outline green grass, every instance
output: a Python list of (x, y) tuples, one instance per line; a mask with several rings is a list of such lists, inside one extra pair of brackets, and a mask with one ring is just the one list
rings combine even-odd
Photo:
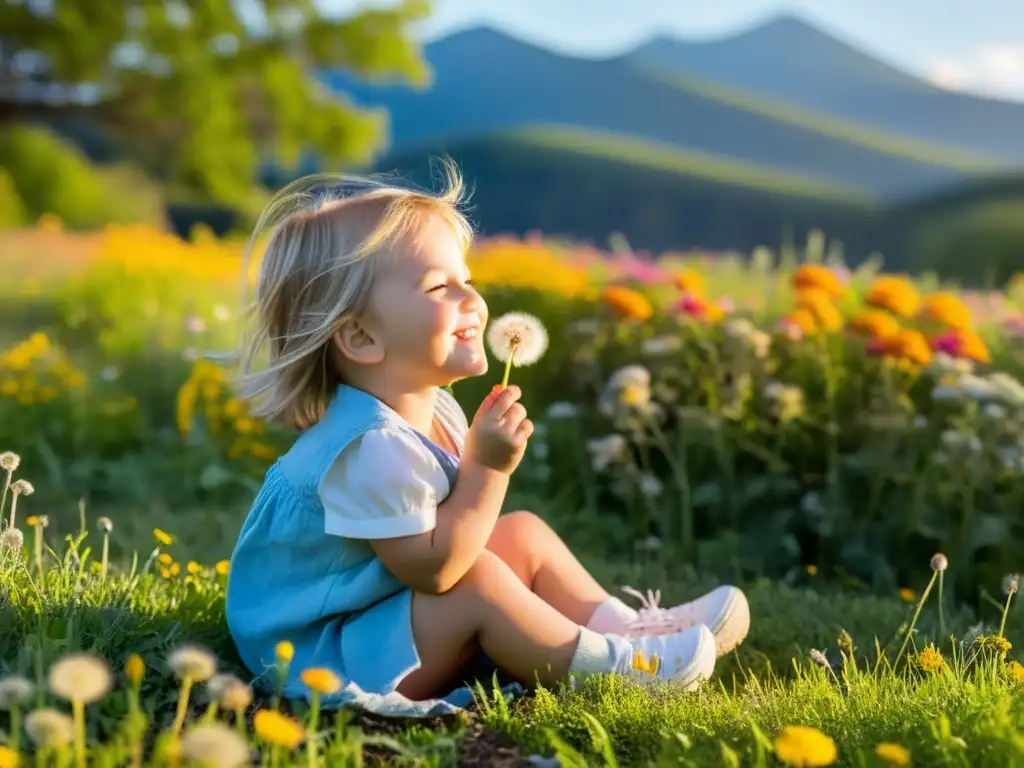
[(864, 148), (895, 157), (948, 168), (966, 173), (978, 173), (995, 172), (1002, 167), (998, 161), (986, 156), (954, 149), (944, 145), (888, 131), (766, 98), (696, 78), (667, 72), (657, 68), (644, 68), (651, 76), (683, 90), (783, 123), (845, 141)]
[(522, 144), (564, 151), (592, 157), (611, 159), (640, 166), (702, 178), (721, 183), (798, 197), (807, 197), (870, 206), (876, 202), (873, 196), (839, 184), (833, 184), (796, 173), (694, 150), (685, 150), (652, 140), (639, 139), (607, 131), (552, 125), (524, 128), (507, 135)]

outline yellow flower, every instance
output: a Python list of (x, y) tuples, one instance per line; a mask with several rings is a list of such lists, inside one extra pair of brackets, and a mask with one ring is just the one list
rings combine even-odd
[(813, 727), (799, 726), (786, 726), (775, 742), (775, 754), (786, 765), (802, 768), (817, 768), (832, 765), (838, 756), (834, 741)]
[(141, 657), (137, 654), (133, 653), (126, 660), (124, 668), (125, 676), (129, 683), (134, 687), (138, 687), (141, 682), (145, 672), (145, 665)]
[(301, 674), (301, 681), (312, 690), (325, 695), (329, 695), (337, 692), (342, 686), (342, 680), (332, 671), (325, 668), (312, 668), (304, 670)]
[(171, 574), (170, 569), (166, 567), (162, 567), (160, 571), (162, 577), (166, 579), (171, 579)]
[(162, 565), (169, 566), (174, 562), (173, 557), (167, 553), (163, 553), (158, 556), (158, 560)]
[(275, 647), (275, 656), (279, 662), (287, 663), (291, 662), (294, 657), (294, 647), (292, 643), (288, 641), (279, 641)]
[(895, 334), (899, 329), (899, 322), (888, 313), (875, 309), (865, 309), (852, 318), (849, 324), (850, 328), (874, 339), (884, 339)]
[(913, 602), (916, 598), (916, 594), (914, 590), (907, 588), (900, 588), (897, 593), (900, 599), (906, 602)]
[(155, 528), (153, 531), (154, 536), (158, 543), (164, 545), (169, 545), (173, 544), (174, 538), (159, 528)]
[(706, 285), (703, 276), (698, 272), (692, 269), (684, 268), (675, 276), (675, 283), (678, 289), (682, 292), (691, 294), (697, 296), (703, 296), (706, 291)]
[(809, 311), (805, 309), (799, 308), (787, 314), (783, 320), (784, 324), (793, 326), (797, 328), (805, 334), (811, 335), (817, 332), (818, 328), (814, 315)]
[(302, 743), (305, 737), (305, 730), (299, 722), (274, 710), (262, 709), (256, 713), (253, 719), (254, 728), (258, 736), (272, 744), (290, 749), (294, 749)]
[(868, 347), (874, 351), (881, 351), (885, 356), (893, 358), (899, 361), (906, 361), (918, 366), (926, 366), (932, 361), (932, 351), (926, 339), (919, 331), (908, 329), (901, 329), (891, 336), (876, 340), (877, 347)]
[(38, 516), (34, 515), (29, 515), (26, 519), (26, 524), (30, 527), (34, 527), (38, 524), (39, 520)]
[(18, 768), (21, 762), (19, 754), (9, 747), (5, 746), (0, 746), (0, 768)]
[(186, 569), (189, 574), (196, 574), (201, 571), (201, 567), (196, 561), (191, 561), (187, 564)]
[(1014, 660), (1008, 666), (1011, 679), (1018, 684), (1024, 684), (1024, 665), (1021, 665), (1018, 661)]
[(222, 560), (216, 563), (215, 569), (217, 573), (222, 576), (227, 576), (229, 572), (230, 568), (230, 560)]
[(941, 653), (931, 643), (927, 647), (918, 654), (918, 663), (922, 670), (926, 672), (935, 672), (942, 668), (944, 664), (944, 660)]
[(978, 645), (984, 649), (991, 649), (1000, 655), (1004, 655), (1012, 649), (1012, 645), (1010, 641), (1001, 635), (994, 635), (990, 636), (982, 636), (977, 638)]
[(875, 753), (880, 759), (884, 761), (890, 766), (902, 768), (911, 764), (911, 758), (910, 751), (906, 748), (897, 744), (884, 742), (877, 745)]
[(793, 288), (797, 290), (814, 289), (820, 290), (833, 297), (839, 297), (844, 293), (845, 289), (841, 281), (834, 271), (825, 266), (809, 264), (801, 266), (794, 274), (791, 283)]
[(965, 330), (971, 327), (973, 319), (970, 311), (957, 295), (951, 292), (940, 292), (931, 295), (925, 301), (921, 311), (922, 316), (954, 330)]
[(600, 300), (615, 311), (622, 319), (642, 321), (649, 319), (653, 314), (653, 306), (646, 296), (635, 290), (624, 286), (609, 286), (600, 294)]
[(919, 292), (912, 282), (906, 278), (895, 276), (881, 276), (871, 285), (865, 297), (865, 302), (869, 305), (877, 308), (886, 310), (896, 315), (909, 318), (915, 315), (920, 308), (921, 300)]
[(806, 571), (809, 575), (813, 576), (817, 575), (818, 571), (817, 565), (812, 564), (806, 565)]
[(640, 649), (636, 649), (633, 659), (632, 666), (633, 669), (647, 673), (653, 677), (656, 675), (660, 663), (657, 654), (652, 654), (650, 659), (646, 659), (643, 653)]
[(249, 447), (250, 454), (256, 458), (266, 460), (270, 460), (275, 458), (277, 454), (275, 449), (271, 444), (260, 442), (254, 442)]
[(842, 316), (838, 309), (833, 305), (830, 295), (821, 289), (812, 288), (799, 291), (796, 300), (797, 308), (808, 311), (814, 317), (816, 328), (828, 331), (836, 331), (842, 326)]

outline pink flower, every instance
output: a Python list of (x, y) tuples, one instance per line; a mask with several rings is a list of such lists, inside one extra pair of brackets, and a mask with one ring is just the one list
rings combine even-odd
[(960, 338), (956, 332), (946, 332), (932, 340), (932, 346), (935, 351), (944, 353), (951, 356), (958, 356), (961, 345)]

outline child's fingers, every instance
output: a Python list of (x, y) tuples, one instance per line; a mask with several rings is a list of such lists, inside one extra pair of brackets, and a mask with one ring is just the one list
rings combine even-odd
[(521, 391), (519, 387), (513, 385), (508, 387), (501, 391), (493, 401), (488, 410), (488, 414), (497, 421), (502, 420), (509, 409), (521, 396)]
[(509, 434), (513, 433), (521, 424), (526, 419), (527, 411), (521, 403), (517, 402), (512, 404), (501, 420), (501, 424)]
[(491, 405), (500, 393), (501, 393), (502, 389), (500, 385), (495, 385), (483, 400), (474, 416), (474, 421), (489, 409)]
[(534, 424), (530, 419), (526, 418), (519, 425), (513, 434), (513, 442), (517, 447), (521, 446), (531, 437), (534, 432)]

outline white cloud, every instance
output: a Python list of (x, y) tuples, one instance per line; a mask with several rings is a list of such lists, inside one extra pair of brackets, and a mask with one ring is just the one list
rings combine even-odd
[(963, 57), (942, 59), (935, 62), (928, 70), (929, 79), (937, 86), (951, 90), (971, 91), (996, 97), (1024, 99), (1024, 45), (992, 44), (980, 48)]

